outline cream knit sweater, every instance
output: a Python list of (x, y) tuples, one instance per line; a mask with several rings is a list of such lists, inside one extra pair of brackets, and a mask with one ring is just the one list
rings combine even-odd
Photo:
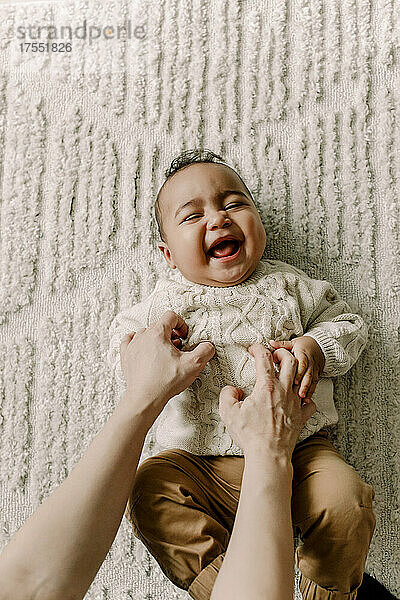
[(367, 338), (367, 326), (359, 315), (351, 313), (350, 308), (328, 282), (309, 278), (303, 271), (281, 261), (262, 259), (250, 277), (241, 284), (230, 287), (213, 287), (190, 282), (177, 270), (172, 270), (169, 278), (159, 280), (151, 294), (141, 302), (117, 315), (110, 326), (110, 346), (107, 358), (110, 366), (121, 383), (125, 385), (120, 365), (119, 345), (124, 334), (148, 326), (157, 321), (166, 310), (170, 309), (182, 316), (188, 326), (188, 335), (185, 341), (188, 345), (207, 340), (214, 344), (216, 352), (201, 374), (187, 389), (170, 400), (155, 423), (156, 439), (162, 448), (180, 448), (196, 454), (213, 455), (243, 454), (239, 446), (232, 440), (218, 413), (219, 391), (228, 384), (241, 388), (247, 396), (255, 385), (255, 371), (254, 360), (247, 351), (248, 346), (257, 341), (268, 345), (268, 339), (285, 340), (308, 334), (318, 342), (326, 358), (324, 370), (313, 396), (317, 409), (301, 432), (298, 442), (326, 426), (336, 424), (338, 418), (333, 399), (333, 384), (330, 378), (346, 373), (356, 361), (366, 344)]

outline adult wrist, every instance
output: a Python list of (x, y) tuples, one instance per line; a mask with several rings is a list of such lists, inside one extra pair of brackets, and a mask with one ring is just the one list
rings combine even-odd
[(288, 478), (293, 479), (293, 474), (292, 453), (288, 450), (279, 449), (275, 447), (268, 446), (264, 443), (264, 445), (256, 444), (251, 445), (244, 450), (245, 463), (249, 466), (262, 469), (264, 473), (275, 473), (280, 472), (283, 476), (287, 475)]
[(154, 397), (149, 403), (149, 397), (139, 390), (126, 390), (121, 397), (119, 404), (121, 408), (129, 418), (133, 419), (149, 430), (161, 412), (167, 402), (164, 397)]

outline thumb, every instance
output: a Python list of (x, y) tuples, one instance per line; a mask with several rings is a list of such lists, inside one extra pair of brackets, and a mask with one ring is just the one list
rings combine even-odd
[(223, 419), (223, 414), (230, 410), (235, 405), (236, 405), (243, 395), (243, 390), (230, 385), (225, 385), (222, 389), (220, 393), (219, 400), (219, 409), (220, 415)]
[(190, 351), (185, 353), (185, 354), (189, 356), (193, 359), (193, 358), (200, 362), (205, 364), (213, 357), (215, 353), (215, 349), (214, 345), (210, 342), (199, 342), (194, 349)]

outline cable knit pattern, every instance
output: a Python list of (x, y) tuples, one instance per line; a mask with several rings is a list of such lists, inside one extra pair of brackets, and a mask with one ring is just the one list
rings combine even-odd
[(242, 454), (242, 450), (231, 438), (218, 413), (219, 392), (224, 385), (233, 385), (242, 389), (247, 396), (255, 385), (255, 369), (254, 360), (247, 351), (248, 346), (256, 342), (267, 344), (269, 339), (286, 340), (306, 334), (314, 338), (321, 347), (326, 359), (326, 365), (313, 397), (317, 410), (302, 429), (298, 442), (324, 427), (336, 424), (338, 417), (333, 400), (333, 387), (330, 377), (343, 374), (354, 364), (367, 342), (367, 327), (360, 316), (349, 312), (350, 308), (338, 295), (337, 291), (327, 282), (310, 278), (304, 272), (281, 261), (262, 259), (250, 277), (239, 285), (227, 287), (214, 287), (190, 282), (176, 270), (171, 270), (171, 278), (160, 278), (151, 294), (141, 302), (117, 315), (111, 325), (108, 361), (120, 383), (125, 384), (121, 368), (119, 350), (121, 339), (125, 333), (134, 331), (158, 321), (167, 308), (181, 315), (188, 325), (188, 335), (184, 342), (190, 345), (206, 340), (214, 343), (216, 352), (203, 371), (187, 389), (170, 400), (156, 422), (156, 439), (161, 448), (180, 448), (196, 454), (217, 455)]

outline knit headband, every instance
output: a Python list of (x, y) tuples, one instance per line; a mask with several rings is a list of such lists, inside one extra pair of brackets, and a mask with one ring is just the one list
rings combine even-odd
[[(212, 164), (221, 164), (226, 166), (233, 170), (243, 183), (244, 183), (241, 177), (237, 171), (230, 165), (227, 163), (223, 161), (207, 161), (205, 162), (209, 162)], [(164, 181), (159, 188), (156, 197), (157, 198), (165, 182), (166, 181)], [(252, 192), (245, 186), (248, 190), (250, 194), (252, 201), (255, 202), (254, 199)], [(197, 162), (201, 162), (202, 161), (197, 161), (184, 166), (189, 166), (192, 164), (197, 164)]]

